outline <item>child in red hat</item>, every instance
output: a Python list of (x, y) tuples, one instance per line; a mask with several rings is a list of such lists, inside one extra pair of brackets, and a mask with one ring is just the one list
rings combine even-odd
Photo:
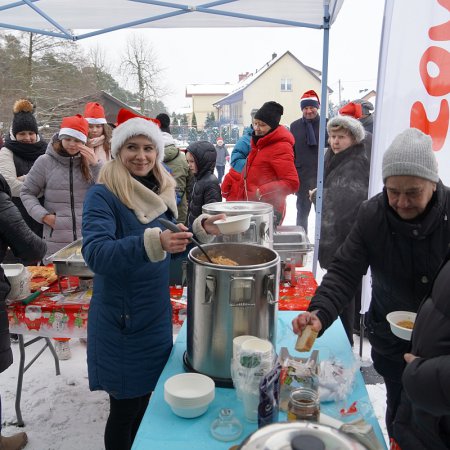
[(85, 105), (84, 116), (89, 124), (89, 128), (88, 141), (87, 145), (91, 148), (93, 148), (95, 153), (99, 159), (105, 162), (111, 160), (110, 143), (112, 132), (111, 127), (108, 125), (104, 109), (102, 105), (96, 102), (90, 102)]
[[(89, 131), (89, 123), (80, 115), (63, 118), (59, 132), (54, 135), (44, 154), (37, 159), (28, 174), (22, 187), (20, 196), (24, 206), (30, 216), (36, 221), (43, 224), (43, 236), (47, 244), (47, 252), (43, 262), (47, 264), (52, 261), (48, 258), (60, 249), (81, 237), (82, 208), (86, 193), (91, 186), (95, 184), (101, 164), (93, 149), (86, 145)], [(55, 347), (60, 359), (70, 359), (70, 349), (66, 341), (57, 341)]]

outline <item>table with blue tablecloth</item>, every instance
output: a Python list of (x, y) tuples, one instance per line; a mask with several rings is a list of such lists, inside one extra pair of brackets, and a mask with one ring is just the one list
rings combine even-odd
[[(155, 389), (141, 424), (133, 445), (132, 450), (146, 450), (150, 449), (179, 450), (183, 449), (210, 450), (218, 449), (227, 450), (233, 445), (241, 443), (245, 437), (257, 430), (257, 424), (248, 422), (244, 416), (243, 404), (237, 400), (235, 389), (226, 388), (216, 388), (215, 398), (204, 415), (193, 419), (186, 419), (176, 416), (164, 400), (164, 382), (173, 375), (184, 372), (183, 363), (183, 355), (186, 349), (186, 323), (184, 323), (178, 336), (170, 357)], [(321, 412), (327, 415), (343, 421), (353, 420), (362, 416), (373, 428), (377, 437), (385, 448), (385, 441), (370, 401), (361, 373), (357, 369), (352, 391), (344, 401), (321, 403)], [(346, 368), (355, 364), (354, 356), (341, 323), (338, 319), (321, 337), (317, 339), (313, 348), (319, 350), (319, 361), (334, 357), (343, 363)], [(230, 442), (222, 442), (213, 438), (209, 431), (211, 423), (218, 416), (220, 408), (232, 408), (244, 427), (243, 433), (238, 440)], [(280, 311), (278, 315), (277, 336), (277, 351), (286, 346), (292, 355), (301, 356), (294, 350), (296, 337), (292, 332), (291, 321), (299, 313), (294, 311)], [(357, 414), (342, 417), (341, 410), (349, 408), (356, 401)], [(286, 413), (280, 412), (279, 421), (286, 421)], [(300, 354), (304, 356), (309, 354)]]

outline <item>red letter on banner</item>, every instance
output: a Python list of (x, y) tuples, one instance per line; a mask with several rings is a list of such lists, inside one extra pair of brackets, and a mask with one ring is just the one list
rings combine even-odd
[(439, 114), (437, 118), (434, 122), (429, 121), (423, 104), (419, 101), (414, 103), (411, 109), (410, 120), (410, 127), (419, 129), (426, 134), (431, 136), (433, 143), (433, 150), (437, 151), (441, 149), (445, 142), (449, 125), (449, 105), (447, 100), (442, 99)]
[[(429, 94), (433, 96), (442, 96), (448, 94), (450, 91), (450, 54), (444, 49), (434, 46), (430, 46), (424, 53), (421, 59), (419, 69), (423, 84)], [(435, 77), (429, 76), (427, 66), (430, 61), (435, 63), (439, 69), (439, 75)]]
[[(431, 40), (438, 41), (446, 41), (450, 40), (450, 21), (447, 21), (446, 23), (429, 28), (429, 36)], [(438, 0), (439, 4), (449, 11), (450, 11), (450, 0)]]

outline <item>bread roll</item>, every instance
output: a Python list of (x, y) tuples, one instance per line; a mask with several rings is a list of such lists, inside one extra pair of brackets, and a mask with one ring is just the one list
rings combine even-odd
[(296, 350), (300, 352), (309, 352), (311, 349), (318, 335), (317, 331), (313, 330), (311, 325), (307, 325), (298, 338), (295, 347)]

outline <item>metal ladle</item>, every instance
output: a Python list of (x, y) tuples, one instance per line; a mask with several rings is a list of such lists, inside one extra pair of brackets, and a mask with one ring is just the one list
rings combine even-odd
[[(177, 233), (182, 231), (177, 227), (177, 225), (170, 221), (165, 219), (159, 218), (158, 220), (163, 226), (171, 231)], [(214, 264), (212, 260), (206, 251), (198, 241), (192, 237), (188, 239), (193, 243), (198, 246), (198, 247), (206, 257), (209, 262), (213, 264)]]

